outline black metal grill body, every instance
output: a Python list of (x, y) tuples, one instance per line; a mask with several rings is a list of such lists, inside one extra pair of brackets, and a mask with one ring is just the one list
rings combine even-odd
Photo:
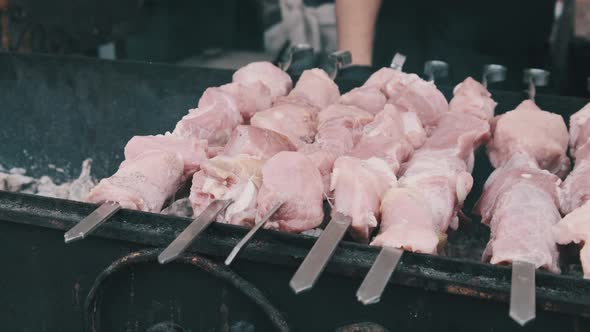
[[(479, 263), (479, 258), (489, 236), (487, 228), (475, 221), (460, 225), (459, 231), (450, 234), (446, 256), (406, 254), (380, 303), (366, 307), (357, 302), (354, 295), (362, 278), (376, 257), (377, 249), (349, 242), (342, 243), (325, 273), (311, 292), (295, 296), (288, 287), (290, 277), (315, 240), (311, 237), (262, 231), (244, 251), (232, 268), (235, 273), (253, 284), (283, 316), (293, 331), (330, 331), (342, 326), (359, 322), (374, 322), (393, 330), (424, 331), (434, 330), (449, 331), (582, 331), (590, 327), (590, 282), (582, 280), (579, 269), (566, 260), (563, 265), (565, 274), (560, 276), (542, 272), (537, 273), (537, 300), (539, 309), (536, 320), (522, 329), (509, 319), (507, 305), (510, 277), (510, 268)], [(66, 58), (30, 55), (0, 54), (0, 164), (6, 167), (24, 167), (34, 176), (49, 175), (61, 180), (77, 177), (82, 159), (93, 158), (93, 174), (100, 178), (112, 174), (122, 159), (122, 148), (132, 135), (161, 133), (171, 130), (207, 87), (220, 85), (230, 80), (231, 72), (223, 71), (137, 63), (108, 62), (82, 58)], [(25, 195), (0, 192), (0, 257), (6, 270), (0, 284), (0, 319), (3, 329), (14, 331), (81, 331), (83, 326), (84, 299), (98, 275), (114, 261), (143, 248), (166, 246), (191, 220), (124, 210), (117, 214), (88, 239), (69, 245), (63, 244), (63, 233), (95, 208), (90, 204)], [(199, 268), (177, 265), (160, 266), (152, 262), (142, 262), (118, 271), (101, 285), (99, 306), (95, 314), (101, 331), (143, 331), (162, 321), (174, 321), (192, 331), (246, 329), (253, 326), (259, 331), (273, 330), (271, 316), (239, 289)], [(246, 229), (215, 223), (191, 248), (194, 253), (219, 262), (245, 233)], [(581, 108), (586, 100), (559, 97), (539, 96), (536, 101), (542, 108), (567, 116)], [(476, 158), (475, 187), (466, 204), (467, 210), (471, 207), (491, 169), (483, 151), (479, 151)], [(500, 113), (512, 109), (524, 98), (524, 94), (493, 92)], [(345, 91), (361, 83), (340, 81), (341, 90)], [(64, 168), (64, 174), (49, 168), (49, 163)], [(442, 87), (443, 92), (450, 98), (451, 88)]]

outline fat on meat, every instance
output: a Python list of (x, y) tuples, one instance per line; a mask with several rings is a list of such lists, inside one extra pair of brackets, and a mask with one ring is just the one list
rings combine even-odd
[(313, 109), (301, 104), (282, 104), (276, 105), (269, 109), (255, 114), (251, 120), (251, 125), (255, 127), (272, 130), (285, 136), (298, 148), (307, 143), (313, 143), (317, 130), (317, 123), (316, 114)]
[(266, 61), (262, 61), (258, 62), (253, 62), (237, 70), (233, 75), (232, 80), (233, 82), (247, 85), (260, 82), (267, 86), (270, 90), (271, 98), (275, 98), (286, 95), (291, 91), (293, 84), (289, 75), (271, 63)]
[(265, 160), (273, 156), (280, 151), (295, 151), (296, 147), (291, 142), (288, 137), (271, 130), (256, 127), (248, 125), (239, 125), (234, 130), (223, 150), (221, 154), (228, 156), (236, 156), (241, 154), (245, 154), (252, 157)]

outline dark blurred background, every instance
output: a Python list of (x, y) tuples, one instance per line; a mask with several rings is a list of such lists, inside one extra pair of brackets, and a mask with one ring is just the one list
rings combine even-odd
[[(233, 69), (252, 61), (277, 59), (290, 43), (305, 42), (310, 44), (321, 53), (335, 51), (336, 35), (333, 0), (221, 0), (213, 1), (169, 0), (62, 0), (46, 1), (24, 0), (0, 0), (0, 51), (37, 52), (59, 54), (73, 54), (111, 59), (131, 60)], [(587, 79), (590, 73), (590, 0), (558, 0), (556, 8), (556, 17), (551, 42), (552, 56), (550, 69), (557, 94), (589, 97)]]

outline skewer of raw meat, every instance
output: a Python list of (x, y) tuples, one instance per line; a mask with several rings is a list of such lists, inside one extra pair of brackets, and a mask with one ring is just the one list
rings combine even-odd
[[(561, 218), (559, 210), (561, 193), (559, 176), (564, 176), (569, 168), (569, 160), (566, 156), (568, 137), (567, 127), (561, 116), (543, 111), (534, 104), (534, 87), (529, 92), (530, 100), (525, 100), (515, 110), (499, 116), (494, 121), (494, 138), (487, 148), (490, 159), (497, 168), (486, 181), (483, 193), (475, 208), (474, 212), (482, 217), (482, 222), (491, 228), (491, 236), (483, 255), (482, 259), (493, 264), (512, 264), (512, 278), (509, 316), (522, 325), (535, 317), (535, 270), (540, 267), (559, 274), (558, 257), (558, 249), (552, 233), (553, 225), (557, 224)], [(525, 78), (531, 82), (530, 86), (535, 86), (535, 75), (540, 71), (531, 71)], [(541, 83), (547, 83), (543, 77)]]
[[(173, 134), (148, 137), (135, 139), (148, 142), (146, 152), (159, 151), (161, 155), (172, 153), (184, 164), (181, 180), (187, 179), (197, 168), (205, 151), (215, 151), (229, 139), (229, 132), (246, 118), (270, 103), (271, 99), (289, 91), (292, 84), (288, 75), (270, 63), (260, 62), (243, 67), (234, 74), (234, 82), (219, 88), (208, 89), (199, 101), (199, 107), (203, 109), (198, 112), (193, 110), (178, 123)], [(131, 177), (121, 177), (118, 173), (117, 178), (121, 182), (114, 183), (105, 178), (90, 194), (87, 201), (103, 204), (101, 206), (64, 235), (66, 243), (83, 238), (121, 208), (121, 203), (108, 200), (109, 192), (126, 186), (125, 181), (132, 183)], [(141, 147), (136, 147), (132, 139), (128, 150), (135, 157), (124, 161), (120, 168), (123, 173), (123, 167), (135, 171), (134, 176), (144, 178), (146, 182), (158, 183), (166, 189), (179, 184), (177, 179), (153, 173), (146, 165), (141, 166)], [(135, 205), (135, 207), (152, 212), (159, 212), (164, 202), (172, 193), (160, 189), (158, 197), (149, 197), (155, 201), (153, 205)], [(194, 140), (207, 140), (202, 149), (193, 150), (199, 144)], [(145, 192), (135, 191), (140, 201), (148, 198), (140, 196)], [(163, 178), (169, 179), (169, 183), (160, 183)], [(129, 204), (125, 207), (134, 207)]]
[[(332, 79), (336, 74), (328, 76), (323, 70), (317, 69), (304, 71), (292, 92), (287, 96), (279, 101), (279, 105), (262, 114), (257, 114), (253, 121), (253, 125), (262, 126), (282, 133), (290, 137), (300, 151), (295, 154), (281, 153), (270, 159), (263, 168), (262, 185), (257, 200), (257, 207), (258, 211), (256, 224), (234, 248), (225, 261), (225, 265), (229, 265), (254, 234), (263, 227), (280, 229), (284, 231), (299, 232), (312, 229), (318, 227), (323, 219), (323, 207), (324, 187), (320, 171), (323, 167), (323, 161), (315, 158), (309, 158), (307, 147), (313, 140), (311, 133), (316, 134), (317, 118), (324, 123), (324, 117), (317, 114), (311, 110), (319, 110), (337, 101), (340, 95), (338, 87)], [(280, 107), (304, 107), (310, 104), (309, 115), (299, 115), (300, 120), (290, 121), (297, 126), (292, 127), (284, 123), (285, 112)], [(348, 53), (338, 52), (332, 59), (336, 62), (334, 66), (337, 70), (344, 65), (338, 62), (350, 60)], [(311, 184), (303, 187), (290, 181), (315, 181), (317, 173), (320, 175), (319, 184)], [(318, 201), (315, 191), (321, 187), (321, 194)], [(309, 214), (309, 210), (314, 212), (317, 207), (321, 212), (321, 216), (316, 213)], [(353, 120), (364, 116), (352, 113)], [(305, 199), (299, 194), (305, 194), (311, 198)], [(301, 202), (306, 202), (313, 205), (304, 206)], [(339, 118), (341, 114), (338, 110), (334, 110)], [(331, 161), (327, 160), (328, 168)], [(295, 165), (286, 165), (290, 163), (295, 163)], [(299, 127), (299, 131), (293, 130)]]
[(584, 274), (584, 278), (590, 279), (590, 103), (570, 117), (570, 153), (576, 162), (573, 170), (562, 183), (563, 199), (561, 206), (561, 212), (566, 216), (552, 227), (557, 243), (564, 245), (572, 242), (580, 244), (581, 248), (579, 255)]
[[(416, 145), (421, 143), (418, 137), (422, 128), (420, 122), (416, 121), (418, 129), (405, 124), (394, 106), (390, 105), (377, 115), (373, 123), (366, 126), (358, 148), (354, 148), (346, 155), (335, 160), (330, 189), (334, 189), (335, 202), (332, 208), (332, 217), (328, 225), (302, 263), (290, 282), (291, 288), (297, 293), (311, 289), (348, 229), (361, 241), (367, 239), (371, 230), (377, 225), (378, 209), (383, 193), (396, 182), (394, 171), (399, 168), (399, 164), (411, 154), (412, 146), (408, 141), (410, 137), (414, 137)], [(417, 77), (407, 84), (404, 81), (408, 74), (400, 73), (405, 57), (399, 56), (395, 58), (403, 62), (394, 64), (395, 69), (383, 68), (370, 77), (360, 90), (354, 90), (350, 92), (359, 95), (377, 87), (381, 92), (389, 85), (402, 85), (398, 90), (401, 97), (390, 102), (395, 105), (400, 100), (407, 100), (406, 104), (397, 104), (410, 114), (419, 105), (429, 111), (434, 124), (438, 119), (437, 113), (446, 111), (447, 104), (445, 99), (432, 83), (426, 83)], [(440, 103), (423, 103), (427, 98), (419, 92), (413, 90), (421, 90), (429, 96), (440, 96), (444, 102)], [(360, 196), (354, 196), (355, 191)]]
[[(473, 166), (473, 150), (489, 137), (489, 126), (487, 122), (493, 117), (495, 104), (485, 86), (468, 77), (454, 89), (454, 96), (450, 104), (450, 112), (444, 115), (422, 148), (417, 151), (408, 164), (404, 166), (404, 172), (399, 181), (400, 185), (389, 190), (381, 203), (382, 218), (380, 232), (371, 245), (381, 245), (382, 250), (361, 285), (357, 293), (358, 300), (365, 304), (378, 302), (384, 289), (403, 253), (402, 249), (426, 253), (437, 254), (437, 249), (449, 226), (456, 227), (458, 210), (471, 188), (472, 180), (470, 173)], [(487, 69), (484, 73), (485, 83), (499, 81), (504, 79), (502, 74), (489, 73)]]

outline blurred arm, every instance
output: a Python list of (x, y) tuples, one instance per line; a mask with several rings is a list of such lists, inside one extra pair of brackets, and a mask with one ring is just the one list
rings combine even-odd
[(336, 0), (335, 8), (337, 21), (338, 43), (339, 50), (349, 50), (352, 54), (353, 64), (360, 65), (371, 65), (374, 39), (375, 26), (378, 12), (381, 5), (381, 0)]

